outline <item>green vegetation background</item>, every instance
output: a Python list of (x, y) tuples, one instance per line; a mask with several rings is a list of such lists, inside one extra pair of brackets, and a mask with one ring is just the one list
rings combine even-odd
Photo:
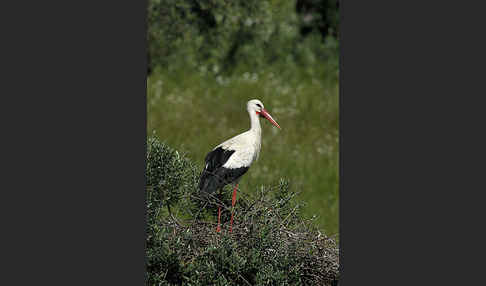
[(263, 185), (276, 185), (282, 177), (290, 180), (293, 189), (300, 192), (300, 198), (308, 203), (304, 214), (311, 216), (315, 214), (320, 228), (330, 235), (338, 233), (339, 193), (339, 41), (339, 14), (337, 1), (231, 0), (210, 0), (204, 1), (190, 0), (150, 0), (148, 10), (148, 49), (149, 71), (147, 81), (147, 130), (149, 134), (154, 133), (171, 146), (182, 151), (202, 168), (205, 154), (219, 143), (249, 128), (249, 121), (245, 106), (248, 99), (259, 98), (283, 129), (279, 131), (268, 122), (262, 120), (262, 151), (258, 160), (240, 182), (240, 192), (256, 192)]

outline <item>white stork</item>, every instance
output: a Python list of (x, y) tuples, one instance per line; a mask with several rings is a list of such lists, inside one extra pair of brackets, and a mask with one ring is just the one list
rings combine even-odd
[[(258, 159), (259, 154), (261, 147), (261, 129), (259, 117), (264, 117), (277, 127), (280, 128), (278, 124), (264, 108), (263, 104), (259, 99), (254, 99), (247, 102), (247, 110), (249, 114), (251, 126), (249, 130), (226, 141), (217, 146), (205, 156), (205, 167), (202, 172), (199, 184), (200, 191), (207, 194), (211, 194), (221, 189), (226, 185), (230, 184), (234, 185), (232, 200), (232, 208), (234, 207), (236, 199), (236, 193), (241, 176), (246, 173), (253, 162)], [(220, 224), (221, 206), (218, 209), (218, 221), (217, 232), (221, 232)], [(232, 231), (233, 215), (233, 211), (231, 212), (230, 231)]]

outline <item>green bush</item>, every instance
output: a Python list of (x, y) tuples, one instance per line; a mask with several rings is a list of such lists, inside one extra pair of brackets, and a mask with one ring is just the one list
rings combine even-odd
[[(158, 67), (171, 69), (182, 68), (199, 68), (203, 66), (208, 66), (217, 73), (222, 72), (230, 73), (237, 65), (242, 65), (257, 69), (265, 65), (279, 62), (286, 65), (291, 64), (309, 64), (298, 60), (305, 56), (300, 52), (309, 50), (301, 48), (303, 39), (299, 31), (300, 25), (308, 25), (301, 20), (296, 11), (296, 1), (266, 0), (149, 0), (147, 22), (148, 60), (150, 70)], [(316, 17), (312, 25), (337, 26), (337, 24), (327, 18), (337, 19), (337, 6), (335, 5), (321, 13), (331, 15)], [(326, 57), (326, 50), (322, 48), (312, 51), (314, 57)], [(321, 46), (325, 46), (322, 37), (316, 37), (314, 41), (318, 42)], [(328, 3), (323, 6), (328, 7)]]
[[(262, 186), (254, 196), (246, 195), (244, 190), (238, 193), (238, 199), (235, 209), (235, 219), (232, 232), (227, 232), (230, 215), (230, 196), (223, 197), (222, 232), (216, 233), (216, 221), (214, 207), (207, 207), (194, 214), (194, 207), (197, 203), (197, 180), (194, 179), (199, 169), (186, 158), (159, 141), (154, 136), (148, 139), (147, 164), (147, 204), (148, 212), (147, 245), (146, 249), (148, 280), (148, 285), (335, 285), (339, 276), (338, 265), (339, 251), (335, 240), (321, 233), (315, 228), (312, 220), (303, 218), (301, 214), (303, 203), (295, 200), (296, 193), (291, 190), (289, 182), (282, 180), (275, 186), (271, 187)], [(169, 200), (174, 206), (172, 216), (167, 212), (166, 205)], [(173, 192), (178, 200), (163, 199)]]
[[(159, 209), (159, 205), (166, 207), (168, 212), (171, 213), (171, 206), (177, 206), (182, 197), (190, 195), (189, 191), (194, 190), (198, 182), (198, 173), (193, 163), (178, 152), (172, 149), (165, 144), (160, 142), (154, 135), (147, 140), (147, 163), (146, 168), (147, 186), (154, 191), (149, 193), (150, 197), (149, 202), (155, 205), (149, 205), (149, 218), (153, 218), (158, 212), (151, 213)], [(183, 204), (188, 200), (182, 200)], [(192, 206), (185, 205), (186, 208)]]

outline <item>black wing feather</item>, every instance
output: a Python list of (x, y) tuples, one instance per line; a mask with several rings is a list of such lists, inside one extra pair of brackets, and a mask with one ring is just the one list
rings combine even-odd
[(203, 170), (201, 174), (199, 185), (200, 191), (208, 193), (213, 193), (226, 185), (234, 182), (245, 173), (250, 168), (246, 167), (231, 169), (222, 167), (229, 159), (233, 154), (236, 150), (228, 150), (218, 147), (212, 151), (207, 154), (205, 160), (206, 166)]

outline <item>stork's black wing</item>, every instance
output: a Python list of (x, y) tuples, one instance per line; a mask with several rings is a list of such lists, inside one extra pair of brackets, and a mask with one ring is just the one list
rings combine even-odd
[(201, 191), (209, 193), (213, 193), (226, 185), (234, 182), (245, 173), (248, 169), (248, 167), (234, 168), (228, 168), (222, 167), (229, 159), (233, 154), (236, 150), (229, 150), (218, 147), (206, 155), (205, 162), (206, 165), (201, 174), (199, 185), (200, 192)]

